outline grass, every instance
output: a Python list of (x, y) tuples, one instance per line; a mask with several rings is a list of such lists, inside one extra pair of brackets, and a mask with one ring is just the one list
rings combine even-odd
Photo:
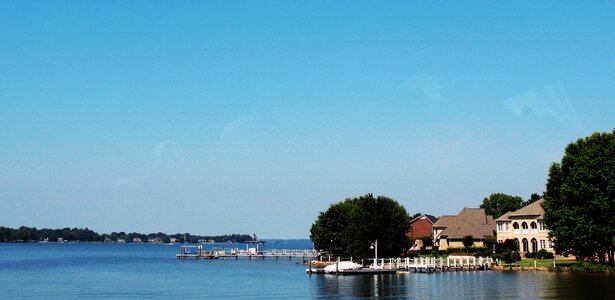
[(531, 259), (522, 259), (522, 260), (512, 264), (514, 265), (512, 266), (525, 267), (535, 267), (534, 262), (536, 262), (536, 267), (553, 267), (553, 261), (557, 267), (569, 267), (576, 264), (576, 261), (572, 260), (547, 259), (533, 259), (529, 258)]

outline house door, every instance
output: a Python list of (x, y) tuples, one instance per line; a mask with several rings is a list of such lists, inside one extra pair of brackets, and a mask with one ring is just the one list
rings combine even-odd
[(532, 244), (532, 252), (537, 252), (538, 250), (538, 244), (536, 239), (534, 237), (531, 242)]
[(528, 242), (528, 240), (524, 238), (522, 241), (523, 245), (523, 252), (528, 252), (529, 247)]

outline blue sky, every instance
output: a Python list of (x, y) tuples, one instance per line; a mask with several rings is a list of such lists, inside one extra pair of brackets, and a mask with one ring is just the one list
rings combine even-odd
[(464, 207), (477, 207), (487, 195), (499, 192), (526, 197), (544, 191), (549, 164), (560, 159), (566, 144), (595, 131), (613, 131), (615, 117), (615, 6), (612, 2), (518, 1), (417, 2), (317, 1), (2, 1), (0, 8), (0, 226), (88, 227), (97, 231), (186, 232), (201, 234), (254, 233), (266, 238), (307, 238), (313, 220), (332, 203), (367, 193), (389, 196), (404, 205), (409, 213), (454, 214)]

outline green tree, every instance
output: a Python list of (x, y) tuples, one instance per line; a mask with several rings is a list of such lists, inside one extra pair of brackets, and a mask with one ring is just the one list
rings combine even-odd
[(497, 238), (494, 236), (486, 236), (485, 239), (484, 245), (486, 246), (489, 251), (493, 252), (494, 248), (497, 243)]
[(36, 228), (31, 228), (24, 226), (22, 226), (18, 229), (17, 229), (14, 235), (15, 240), (24, 242), (28, 242), (38, 240), (38, 236), (36, 232)]
[(313, 241), (315, 249), (327, 251), (330, 255), (337, 256), (344, 255), (345, 247), (346, 242), (344, 238), (344, 229), (348, 226), (352, 199), (346, 199), (345, 201), (336, 204), (332, 204), (327, 211), (321, 212), (315, 223), (312, 225), (310, 238)]
[(503, 251), (501, 255), (500, 255), (503, 261), (504, 262), (508, 264), (510, 269), (512, 269), (512, 263), (516, 262), (521, 260), (521, 256), (520, 256), (519, 252), (507, 249)]
[(495, 193), (484, 199), (480, 207), (484, 209), (487, 215), (493, 215), (494, 219), (499, 217), (507, 212), (516, 210), (522, 207), (523, 202), (524, 202), (522, 198), (518, 196), (513, 196), (501, 193)]
[(567, 252), (576, 255), (579, 260), (584, 258), (592, 260), (598, 258), (602, 263), (607, 256), (610, 264), (614, 263), (615, 213), (615, 130), (611, 133), (596, 133), (568, 144), (561, 162), (552, 164), (549, 170), (549, 177), (547, 183), (547, 189), (544, 196), (545, 200), (542, 205), (545, 211), (544, 221), (550, 229), (550, 235), (555, 241), (555, 250), (559, 253)]
[(350, 257), (373, 257), (374, 251), (369, 248), (374, 241), (378, 240), (378, 257), (396, 256), (409, 246), (409, 241), (405, 235), (409, 228), (410, 218), (404, 207), (394, 200), (383, 196), (374, 197), (371, 193), (357, 198), (347, 199), (339, 203), (331, 205), (326, 212), (321, 212), (310, 230), (312, 240), (316, 249), (324, 250), (335, 255)]
[(4, 227), (0, 227), (0, 242), (9, 242), (13, 240), (12, 233), (13, 235), (13, 230), (10, 228)]
[(525, 206), (537, 201), (541, 199), (542, 197), (542, 196), (536, 193), (532, 193), (529, 199), (523, 203), (523, 206)]
[(467, 235), (462, 238), (462, 242), (465, 248), (466, 248), (466, 252), (469, 252), (469, 248), (471, 248), (474, 244), (474, 237), (471, 235)]

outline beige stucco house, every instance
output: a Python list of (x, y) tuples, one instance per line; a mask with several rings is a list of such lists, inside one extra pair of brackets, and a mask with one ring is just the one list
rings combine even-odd
[(464, 247), (463, 242), (463, 237), (471, 234), (474, 238), (474, 246), (483, 246), (486, 236), (495, 236), (494, 228), (495, 224), (492, 216), (486, 214), (484, 209), (478, 208), (465, 208), (455, 216), (449, 215), (443, 216), (433, 224), (434, 245), (439, 247), (440, 250), (445, 250), (449, 247)]
[(554, 252), (552, 240), (548, 236), (549, 232), (545, 225), (543, 220), (544, 210), (541, 205), (545, 199), (541, 199), (517, 210), (509, 212), (496, 219), (496, 230), (498, 242), (502, 242), (508, 239), (514, 240), (519, 251), (523, 253), (528, 252), (536, 252), (542, 249), (545, 249), (550, 252)]

